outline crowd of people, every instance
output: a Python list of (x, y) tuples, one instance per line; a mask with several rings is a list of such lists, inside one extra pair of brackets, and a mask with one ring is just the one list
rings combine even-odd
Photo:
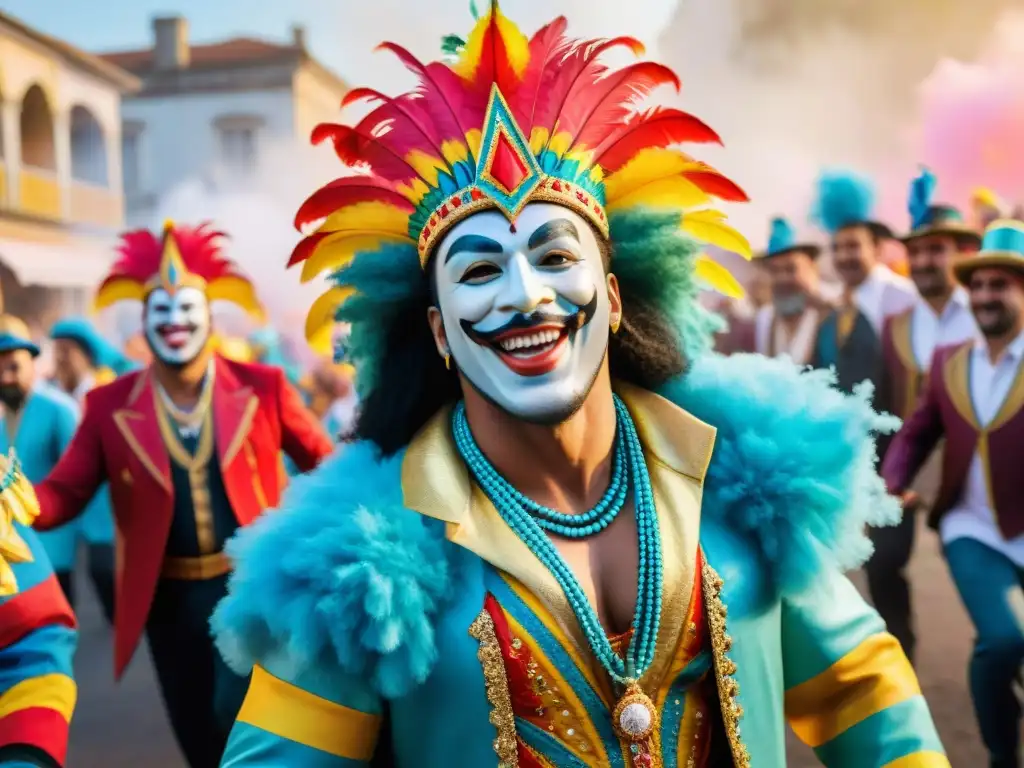
[[(910, 183), (907, 222), (902, 228), (875, 220), (869, 207), (874, 194), (869, 180), (852, 173), (827, 173), (820, 177), (815, 214), (828, 238), (827, 245), (798, 241), (784, 219), (773, 220), (769, 245), (756, 262), (764, 283), (754, 312), (728, 311), (729, 327), (719, 338), (719, 350), (731, 354), (746, 352), (789, 359), (801, 365), (835, 370), (839, 389), (851, 391), (863, 382), (871, 383), (874, 408), (900, 417), (903, 428), (879, 441), (878, 464), (890, 492), (901, 497), (904, 513), (898, 526), (871, 528), (874, 553), (865, 566), (872, 601), (912, 662), (915, 648), (911, 588), (905, 573), (913, 550), (917, 515), (923, 513), (940, 538), (951, 575), (977, 633), (968, 676), (981, 734), (995, 766), (1018, 766), (1020, 706), (1014, 687), (1024, 656), (1024, 630), (1017, 607), (1023, 600), (1024, 538), (1017, 522), (1024, 513), (1024, 488), (1016, 463), (1024, 431), (1024, 221), (996, 209), (992, 196), (981, 190), (969, 215), (933, 200), (937, 179), (926, 169)], [(827, 248), (840, 290), (822, 291), (820, 260)], [(880, 250), (897, 242), (902, 247), (902, 263), (883, 263)]]
[[(343, 325), (348, 335), (333, 359), (306, 373), (285, 354), (255, 291), (210, 223), (127, 232), (94, 300), (98, 309), (130, 301), (140, 305), (147, 362), (138, 364), (77, 317), (52, 328), (53, 381), (38, 380), (39, 343), (17, 317), (0, 318), (0, 395), (9, 457), (0, 463), (0, 767), (61, 768), (75, 704), (75, 555), (86, 541), (91, 575), (113, 628), (114, 675), (121, 677), (145, 637), (174, 735), (190, 768), (268, 768), (272, 766), (774, 768), (786, 765), (786, 723), (828, 766), (949, 768), (914, 670), (913, 611), (905, 575), (918, 509), (925, 506), (978, 635), (969, 674), (978, 722), (994, 768), (1019, 767), (1020, 704), (1013, 689), (1024, 655), (1019, 609), (1024, 571), (1024, 476), (1015, 469), (1024, 426), (1024, 222), (1005, 217), (975, 223), (933, 200), (936, 181), (926, 170), (912, 182), (905, 226), (877, 221), (869, 183), (850, 173), (823, 174), (814, 207), (840, 287), (830, 293), (820, 277), (826, 246), (800, 240), (784, 219), (773, 221), (768, 249), (755, 260), (767, 295), (750, 319), (735, 310), (713, 353), (719, 320), (700, 303), (704, 288), (735, 294), (736, 280), (701, 244), (753, 255), (715, 206), (747, 199), (734, 182), (679, 147), (718, 140), (710, 126), (674, 107), (632, 108), (657, 85), (679, 85), (671, 70), (649, 61), (611, 70), (599, 58), (611, 48), (643, 49), (633, 38), (574, 41), (559, 17), (528, 38), (491, 2), (467, 38), (445, 38), (445, 58), (425, 65), (399, 45), (383, 44), (419, 77), (418, 90), (395, 98), (356, 88), (345, 104), (366, 99), (377, 105), (358, 124), (319, 127), (345, 165), (360, 167), (311, 194), (295, 220), (304, 234), (288, 263), (331, 280), (306, 322), (312, 338)], [(217, 336), (211, 305), (232, 302), (262, 329), (244, 342)], [(906, 250), (907, 276), (882, 262), (882, 248), (896, 241)], [(920, 476), (939, 442), (937, 493), (929, 498)], [(844, 574), (866, 563), (872, 608)]]

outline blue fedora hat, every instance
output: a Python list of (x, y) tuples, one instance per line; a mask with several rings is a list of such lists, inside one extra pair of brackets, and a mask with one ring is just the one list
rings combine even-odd
[(1010, 219), (998, 219), (989, 225), (982, 239), (981, 249), (978, 253), (959, 262), (954, 267), (957, 278), (963, 283), (968, 283), (974, 270), (986, 267), (994, 267), (1010, 269), (1024, 275), (1024, 222)]
[(797, 240), (795, 231), (786, 219), (779, 217), (774, 217), (771, 222), (771, 228), (767, 250), (762, 254), (761, 258), (769, 258), (795, 252), (804, 252), (813, 259), (818, 257), (821, 252), (820, 246), (810, 243), (802, 243)]
[(18, 350), (26, 350), (34, 357), (38, 357), (40, 353), (39, 347), (32, 341), (28, 327), (21, 319), (14, 316), (5, 314), (0, 316), (0, 352), (8, 352)]

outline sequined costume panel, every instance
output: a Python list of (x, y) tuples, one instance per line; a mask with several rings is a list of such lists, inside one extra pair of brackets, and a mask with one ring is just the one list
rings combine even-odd
[(714, 713), (709, 710), (708, 685), (714, 683), (700, 587), (693, 588), (685, 620), (685, 630), (657, 688), (649, 691), (657, 706), (662, 727), (648, 745), (631, 745), (620, 742), (611, 725), (611, 710), (615, 703), (606, 680), (593, 663), (578, 654), (553, 617), (523, 586), (507, 576), (491, 570), (485, 578), (487, 590), (483, 608), (469, 631), (480, 643), (479, 657), (487, 684), (492, 720), (499, 733), (494, 745), (501, 761), (526, 768), (571, 765), (596, 766), (698, 768), (706, 763)]

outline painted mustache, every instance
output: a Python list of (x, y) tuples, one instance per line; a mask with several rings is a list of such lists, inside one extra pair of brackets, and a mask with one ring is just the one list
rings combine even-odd
[(463, 332), (477, 343), (483, 345), (494, 345), (499, 343), (503, 337), (541, 328), (561, 328), (567, 330), (571, 336), (581, 329), (593, 319), (598, 305), (598, 297), (596, 291), (591, 300), (585, 305), (578, 307), (576, 312), (569, 314), (553, 314), (542, 310), (527, 314), (518, 313), (502, 326), (490, 331), (477, 330), (470, 321), (463, 319), (459, 322)]

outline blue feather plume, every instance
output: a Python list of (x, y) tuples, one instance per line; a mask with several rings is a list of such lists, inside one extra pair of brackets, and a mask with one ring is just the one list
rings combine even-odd
[(937, 183), (936, 177), (929, 169), (922, 167), (920, 175), (911, 182), (908, 200), (908, 209), (911, 219), (912, 229), (917, 229), (928, 223), (928, 215)]
[(787, 220), (781, 217), (777, 217), (771, 220), (771, 228), (767, 252), (769, 255), (793, 248), (796, 241), (796, 235), (794, 229)]
[(831, 234), (846, 226), (870, 220), (876, 199), (875, 189), (869, 180), (850, 171), (825, 171), (819, 177), (817, 183), (817, 197), (811, 213), (812, 222), (818, 225)]

